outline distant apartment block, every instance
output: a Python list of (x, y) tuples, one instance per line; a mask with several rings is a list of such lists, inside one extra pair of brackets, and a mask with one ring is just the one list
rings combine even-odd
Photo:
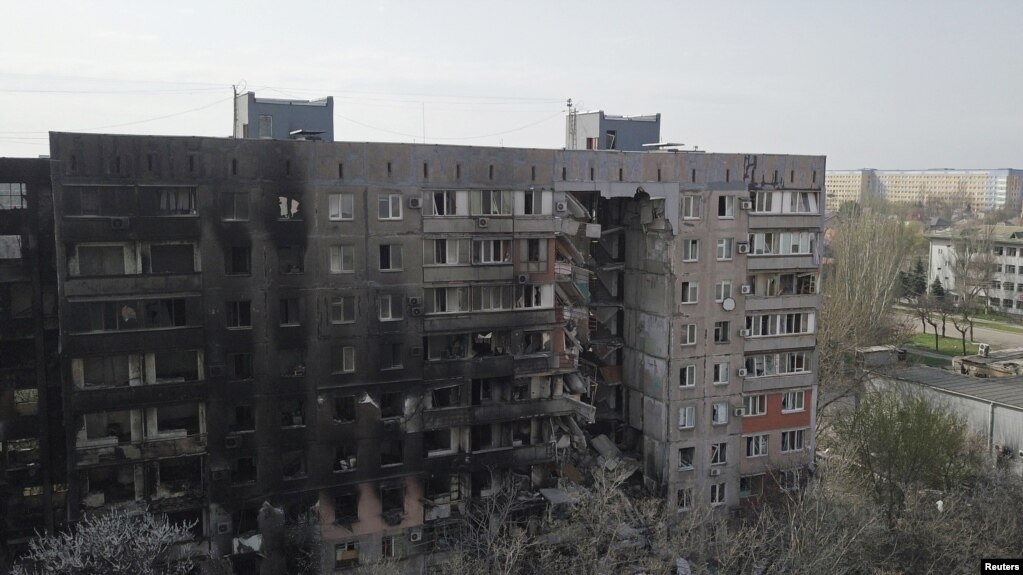
[[(986, 228), (992, 235), (993, 262), (995, 267), (990, 283), (980, 288), (981, 303), (996, 311), (1023, 316), (1023, 227), (999, 225)], [(946, 289), (954, 293), (957, 291), (956, 279), (951, 267), (956, 260), (955, 239), (959, 231), (955, 229), (950, 229), (927, 234), (930, 244), (928, 285), (937, 277)], [(981, 234), (989, 233), (983, 230)]]
[(334, 98), (328, 97), (317, 100), (303, 100), (259, 98), (252, 92), (246, 92), (235, 96), (234, 138), (251, 139), (302, 140), (315, 140), (334, 141), (333, 115)]
[(646, 151), (643, 145), (660, 143), (660, 114), (632, 116), (608, 115), (600, 111), (570, 113), (566, 120), (566, 150), (597, 150)]
[[(564, 475), (564, 455), (601, 433), (641, 460), (643, 481), (681, 513), (698, 502), (734, 510), (776, 490), (799, 490), (813, 461), (820, 243), (824, 208), (824, 157), (804, 156), (566, 150), (53, 133), (51, 137), (53, 208), (53, 264), (59, 304), (60, 392), (65, 429), (52, 424), (43, 435), (67, 454), (51, 471), (63, 485), (42, 508), (60, 507), (67, 520), (136, 500), (177, 520), (196, 519), (195, 554), (230, 558), (239, 572), (255, 572), (266, 553), (257, 517), (264, 500), (283, 510), (290, 522), (309, 514), (323, 543), (321, 566), (325, 573), (398, 557), (412, 570), (424, 568), (450, 538), (467, 501), (493, 492), (508, 480), (528, 488), (552, 486)], [(20, 487), (7, 493), (16, 506), (37, 492)], [(40, 386), (39, 351), (34, 351), (30, 385)], [(0, 410), (0, 427), (22, 414)]]
[(976, 170), (935, 169), (931, 170), (884, 170), (863, 169), (828, 171), (826, 175), (826, 185), (828, 189), (828, 211), (837, 211), (843, 202), (868, 200), (872, 198), (901, 203), (924, 203), (930, 200), (941, 200), (956, 207), (966, 205), (975, 211), (985, 211), (1007, 207), (1019, 210), (1023, 196), (1023, 170), (1010, 169)]

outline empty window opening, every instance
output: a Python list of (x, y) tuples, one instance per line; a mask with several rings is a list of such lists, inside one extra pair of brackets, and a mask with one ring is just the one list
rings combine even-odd
[(225, 262), (225, 273), (229, 275), (247, 275), (251, 273), (251, 248), (248, 246), (233, 246), (229, 248)]
[(231, 475), (231, 483), (238, 484), (252, 483), (256, 482), (258, 474), (258, 469), (255, 456), (243, 457), (237, 459), (232, 462)]
[(235, 433), (255, 431), (255, 411), (252, 405), (238, 405), (231, 409), (226, 410), (228, 429), (228, 433)]
[(300, 399), (285, 399), (279, 401), (279, 407), (281, 423), (281, 427), (293, 427), (304, 426), (306, 422), (304, 415), (304, 400)]
[(304, 377), (306, 370), (306, 354), (305, 349), (287, 349), (278, 351), (278, 361), (280, 365), (280, 372), (283, 377)]
[(357, 469), (357, 447), (350, 445), (343, 444), (335, 447), (335, 453), (333, 469), (336, 472), (343, 472)]
[(338, 423), (347, 423), (354, 422), (356, 418), (356, 404), (354, 396), (339, 396), (334, 398), (334, 411), (333, 420)]
[(304, 451), (292, 451), (281, 454), (281, 467), (283, 479), (290, 480), (302, 478), (307, 475), (306, 468), (306, 459)]
[(299, 274), (304, 272), (305, 248), (300, 246), (281, 246), (277, 248), (278, 255), (279, 271), (282, 274)]
[(195, 249), (192, 244), (153, 244), (149, 246), (148, 257), (144, 249), (143, 254), (143, 268), (145, 272), (155, 274), (192, 273), (196, 272)]
[(380, 401), (380, 415), (382, 419), (402, 417), (404, 414), (404, 394), (401, 392), (392, 392), (390, 393), (382, 393)]
[(403, 461), (403, 441), (396, 439), (392, 440), (385, 440), (381, 442), (380, 449), (380, 462), (381, 466), (394, 465), (400, 465)]
[(198, 351), (192, 350), (183, 350), (181, 351), (162, 351), (154, 353), (154, 368), (156, 383), (167, 383), (191, 381), (199, 381), (199, 366)]

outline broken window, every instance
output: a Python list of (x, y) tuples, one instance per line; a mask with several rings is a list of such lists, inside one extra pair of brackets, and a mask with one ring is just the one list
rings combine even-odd
[(457, 215), (456, 191), (433, 191), (424, 193), (424, 197), (425, 206), (424, 215), (439, 216), (448, 216)]
[(512, 446), (532, 445), (532, 425), (531, 420), (524, 420), (511, 423)]
[(306, 466), (306, 459), (304, 451), (292, 451), (281, 454), (281, 467), (283, 479), (290, 480), (302, 478), (307, 475)]
[(34, 416), (38, 414), (38, 389), (33, 388), (31, 389), (17, 389), (13, 391), (15, 412), (18, 416)]
[[(127, 269), (126, 258), (134, 256), (126, 254), (126, 249), (122, 245), (112, 246), (79, 245), (76, 249), (77, 255), (77, 274), (73, 269), (69, 269), (69, 274), (81, 276), (108, 276), (125, 275)], [(69, 268), (73, 268), (73, 262), (69, 262)]]
[[(130, 359), (128, 355), (118, 355), (114, 356), (96, 356), (86, 357), (81, 360), (82, 370), (81, 384), (85, 387), (127, 386), (133, 379), (140, 381), (138, 356), (135, 357), (135, 377), (131, 377)], [(75, 369), (74, 362), (71, 369)]]
[(229, 301), (225, 303), (226, 307), (226, 326), (229, 328), (247, 328), (251, 327), (251, 302), (247, 300), (242, 301)]
[(800, 429), (801, 430), (786, 431), (781, 433), (781, 451), (785, 453), (802, 450), (804, 445), (804, 430)]
[(342, 444), (335, 448), (335, 456), (333, 470), (336, 472), (354, 471), (357, 467), (357, 449), (355, 446)]
[(380, 456), (381, 466), (396, 465), (403, 463), (403, 442), (399, 439), (385, 440), (381, 442), (380, 449)]
[(697, 303), (698, 299), (698, 283), (686, 281), (681, 283), (680, 290), (682, 295), (681, 298), (681, 303), (688, 304)]
[(173, 458), (162, 460), (147, 466), (147, 490), (150, 497), (157, 499), (190, 495), (199, 495), (202, 489), (202, 457), (189, 457), (187, 458)]
[(381, 350), (379, 366), (381, 370), (394, 369), (399, 369), (403, 367), (403, 345), (399, 343), (382, 344)]
[(449, 454), (454, 452), (453, 431), (450, 429), (441, 429), (424, 432), (423, 438), (424, 448), (429, 456)]
[(678, 449), (679, 459), (679, 470), (689, 470), (694, 468), (695, 447), (684, 447)]
[(425, 481), (425, 495), (433, 504), (438, 505), (449, 503), (456, 499), (459, 491), (458, 486), (458, 480), (457, 476), (443, 474), (439, 475), (431, 476)]
[(491, 424), (475, 425), (471, 429), (471, 446), (473, 451), (476, 451), (496, 447), (492, 426)]
[(379, 267), (380, 271), (400, 271), (403, 267), (402, 246), (399, 244), (384, 244), (379, 246)]
[(740, 477), (739, 490), (739, 497), (753, 497), (763, 495), (764, 478), (764, 474), (759, 474), (755, 475)]
[(712, 406), (712, 425), (723, 425), (728, 423), (728, 403), (714, 403)]
[[(358, 566), (360, 564), (359, 559), (359, 542), (354, 540), (335, 545), (335, 569), (345, 569)], [(354, 517), (353, 522), (357, 521), (358, 517)]]
[(448, 335), (430, 336), (427, 339), (427, 356), (428, 360), (445, 360), (464, 359), (467, 355), (469, 350), (468, 341), (468, 336), (464, 334), (452, 334)]
[[(526, 215), (540, 215), (544, 213), (543, 192), (539, 190), (530, 189), (523, 192), (523, 213)], [(535, 175), (535, 167), (533, 167), (533, 172)]]
[(525, 332), (522, 353), (525, 354), (542, 353), (551, 351), (551, 339), (550, 332)]
[(468, 287), (449, 287), (445, 288), (436, 288), (428, 289), (426, 295), (426, 313), (456, 313), (469, 311), (469, 303), (470, 293)]
[(719, 196), (718, 201), (718, 218), (733, 218), (734, 216), (735, 196)]
[(236, 459), (232, 462), (231, 471), (231, 482), (234, 484), (243, 484), (256, 482), (258, 475), (257, 461), (255, 456), (249, 456)]
[(400, 516), (404, 514), (404, 503), (405, 495), (403, 485), (394, 485), (392, 486), (382, 486), (380, 489), (380, 496), (382, 507), (382, 511), (385, 515), (392, 514), (396, 514)]
[(301, 324), (300, 301), (296, 296), (289, 298), (280, 298), (279, 302), (280, 308), (280, 326), (296, 326)]
[(616, 149), (616, 142), (617, 130), (605, 130), (605, 145), (604, 149), (611, 150)]
[(382, 419), (400, 417), (404, 415), (404, 401), (405, 397), (402, 392), (394, 392), (390, 393), (384, 393), (381, 395), (380, 408)]
[(306, 353), (305, 349), (285, 349), (278, 352), (278, 359), (281, 369), (281, 375), (285, 377), (304, 377), (306, 370)]
[(330, 316), (331, 322), (335, 324), (352, 323), (356, 321), (355, 300), (355, 296), (336, 296), (331, 299), (330, 306)]
[(228, 432), (233, 433), (255, 431), (255, 412), (253, 406), (249, 405), (237, 405), (232, 409), (226, 409)]
[(278, 220), (301, 220), (302, 216), (300, 210), (300, 203), (299, 199), (285, 195), (280, 195), (278, 198), (279, 209)]
[(512, 309), (514, 297), (514, 286), (507, 285), (505, 286), (473, 286), (472, 291), (473, 295), (472, 300), (474, 311), (491, 311)]
[(154, 367), (156, 383), (165, 383), (191, 381), (200, 380), (199, 371), (198, 350), (173, 350), (154, 353)]
[(166, 438), (198, 435), (201, 431), (200, 409), (199, 404), (182, 404), (150, 408), (146, 408), (146, 423), (147, 431), (146, 436), (152, 438)]
[(132, 440), (131, 425), (131, 412), (127, 410), (121, 410), (84, 414), (83, 419), (84, 434), (79, 433), (79, 438), (90, 441), (116, 437), (117, 443), (128, 443)]
[(785, 491), (792, 491), (799, 490), (801, 486), (801, 469), (791, 469), (789, 470), (782, 470), (780, 473), (778, 483), (780, 488)]
[(220, 197), (220, 209), (221, 219), (225, 221), (245, 221), (249, 220), (249, 196), (248, 192), (221, 192)]
[(334, 498), (334, 511), (335, 523), (342, 524), (354, 523), (358, 521), (358, 493), (354, 492), (346, 494), (339, 495)]
[(730, 329), (730, 321), (719, 321), (714, 323), (714, 333), (713, 335), (715, 343), (728, 343), (730, 339), (729, 335)]
[(488, 190), (476, 190), (471, 192), (471, 211), (472, 215), (482, 215), (486, 216), (503, 215), (512, 215), (513, 201), (512, 192), (508, 191)]
[(726, 483), (717, 483), (715, 484), (711, 484), (711, 488), (710, 501), (711, 505), (720, 505), (725, 503), (726, 493)]
[(470, 244), (470, 240), (466, 239), (436, 239), (432, 240), (425, 240), (424, 245), (424, 265), (453, 265), (469, 263)]
[(432, 389), (427, 399), (428, 408), (436, 409), (460, 406), (461, 402), (460, 396), (461, 392), (460, 386), (450, 386)]
[(685, 487), (687, 488), (682, 488), (677, 491), (676, 500), (677, 510), (682, 511), (689, 510), (693, 504), (693, 492), (691, 487)]
[(525, 246), (526, 262), (545, 262), (547, 259), (547, 240), (542, 238), (531, 239), (523, 240)]
[(727, 443), (716, 443), (711, 445), (711, 456), (710, 461), (711, 465), (723, 464), (727, 463)]
[(79, 473), (82, 494), (81, 503), (84, 508), (98, 508), (123, 502), (135, 500), (136, 496), (134, 467), (130, 465), (92, 468)]
[(354, 422), (356, 418), (356, 405), (354, 396), (339, 396), (334, 398), (334, 411), (333, 420), (338, 423), (347, 423)]
[(542, 286), (538, 285), (521, 284), (516, 286), (516, 308), (536, 308), (543, 307)]
[(26, 185), (23, 183), (0, 183), (0, 210), (21, 209), (27, 208), (27, 202)]
[(472, 395), (473, 405), (479, 405), (485, 402), (488, 402), (494, 399), (494, 388), (496, 385), (493, 381), (486, 379), (472, 379)]
[(512, 401), (524, 401), (530, 399), (530, 379), (517, 379), (512, 383), (511, 398)]
[(226, 363), (228, 374), (228, 378), (231, 380), (252, 379), (253, 375), (253, 355), (250, 353), (239, 353), (235, 354), (228, 354)]
[(66, 186), (63, 193), (65, 209), (64, 213), (69, 216), (130, 216), (132, 209), (137, 205), (134, 187), (128, 186)]
[(192, 243), (184, 244), (153, 244), (149, 246), (148, 259), (145, 258), (147, 252), (143, 251), (143, 268), (146, 273), (158, 274), (163, 273), (196, 273), (195, 249)]
[(699, 243), (699, 239), (685, 239), (683, 242), (683, 262), (695, 262), (699, 260), (699, 251), (700, 247)]
[(758, 457), (768, 455), (769, 441), (769, 434), (760, 434), (746, 437), (746, 457)]
[(279, 405), (281, 422), (281, 427), (293, 427), (305, 425), (304, 410), (304, 401), (301, 399), (285, 399), (279, 401)]
[(231, 246), (225, 254), (225, 273), (229, 275), (247, 275), (251, 273), (251, 248), (248, 246)]
[(279, 272), (282, 274), (297, 274), (304, 273), (305, 248), (301, 246), (279, 246), (277, 249), (278, 256)]
[(695, 365), (687, 365), (680, 368), (680, 377), (679, 382), (681, 387), (690, 387), (694, 386), (696, 382), (695, 371)]
[(148, 300), (144, 302), (145, 327), (153, 328), (172, 327), (179, 327), (188, 325), (188, 320), (186, 310), (186, 300), (182, 298), (174, 299)]

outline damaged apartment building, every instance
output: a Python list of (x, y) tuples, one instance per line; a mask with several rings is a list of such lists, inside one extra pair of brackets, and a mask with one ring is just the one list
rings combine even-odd
[(680, 152), (629, 152), (53, 133), (51, 144), (62, 402), (66, 432), (50, 443), (65, 445), (66, 519), (139, 499), (175, 520), (196, 520), (195, 553), (232, 558), (237, 572), (249, 572), (274, 548), (260, 531), (259, 510), (265, 501), (282, 510), (288, 523), (316, 527), (324, 573), (397, 557), (416, 569), (450, 539), (464, 503), (513, 482), (534, 488), (556, 485), (569, 450), (586, 448), (588, 437), (603, 434), (642, 460), (643, 481), (681, 510), (700, 503), (734, 509), (774, 487), (797, 489), (812, 455), (819, 240), (823, 213), (824, 157)]

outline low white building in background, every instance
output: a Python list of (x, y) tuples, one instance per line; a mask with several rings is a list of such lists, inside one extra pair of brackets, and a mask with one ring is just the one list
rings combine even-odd
[[(999, 225), (992, 227), (996, 269), (991, 284), (983, 288), (981, 294), (985, 303), (993, 310), (1023, 316), (1023, 227)], [(945, 290), (956, 292), (955, 279), (952, 266), (956, 258), (954, 240), (959, 231), (954, 229), (932, 232), (927, 236), (930, 242), (928, 279), (928, 286), (938, 277)]]

